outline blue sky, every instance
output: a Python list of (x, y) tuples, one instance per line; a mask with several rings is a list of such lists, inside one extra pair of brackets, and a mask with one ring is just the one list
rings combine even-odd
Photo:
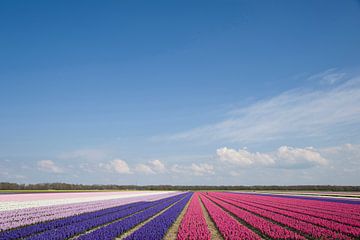
[(37, 182), (59, 182), (121, 184), (345, 184), (359, 184), (360, 158), (360, 5), (359, 1), (226, 1), (0, 1), (0, 181), (32, 183)]

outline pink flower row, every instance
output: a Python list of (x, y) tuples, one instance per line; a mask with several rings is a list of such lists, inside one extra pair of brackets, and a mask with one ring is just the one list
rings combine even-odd
[(255, 207), (232, 200), (231, 199), (231, 195), (227, 194), (214, 194), (222, 200), (226, 205), (231, 207), (237, 209), (242, 212), (250, 212), (261, 216), (276, 222), (283, 224), (288, 227), (290, 227), (303, 233), (311, 236), (315, 238), (338, 239), (353, 239), (350, 237), (345, 235), (331, 230), (323, 227), (317, 226), (311, 223), (306, 222), (273, 212), (256, 207)]
[[(268, 195), (268, 200), (272, 201), (276, 203), (285, 203), (293, 205), (301, 206), (306, 207), (313, 209), (318, 210), (325, 212), (336, 213), (343, 215), (347, 215), (353, 218), (360, 220), (360, 205), (351, 204), (345, 203), (330, 202), (315, 200), (305, 199), (289, 198), (273, 197), (269, 197)], [(264, 197), (266, 196), (255, 195), (257, 196), (252, 195), (255, 197)], [(241, 194), (240, 195), (248, 196), (249, 195)]]
[[(224, 201), (220, 199), (225, 199), (227, 194), (219, 193), (209, 193), (210, 197), (208, 198), (223, 208), (232, 213), (240, 219), (244, 221), (272, 239), (305, 239), (304, 237), (292, 231), (287, 230), (287, 229), (252, 213), (239, 208), (234, 205)], [(219, 197), (223, 197), (221, 198), (219, 199)]]
[(246, 240), (260, 240), (261, 238), (256, 234), (246, 227), (238, 222), (227, 213), (203, 195), (201, 195), (201, 199), (210, 216), (215, 223), (220, 232), (225, 240), (239, 239)]
[[(299, 206), (296, 201), (292, 202), (286, 202), (286, 203), (279, 201), (274, 201), (273, 197), (264, 196), (258, 197), (260, 196), (246, 195), (241, 195), (241, 200), (255, 203), (264, 204), (277, 207), (277, 208), (305, 214), (321, 218), (335, 221), (355, 226), (360, 227), (360, 220), (343, 213), (337, 213), (318, 210), (308, 207)], [(316, 207), (316, 203), (313, 203), (313, 206)], [(237, 193), (235, 197), (240, 197)]]
[(323, 214), (315, 214), (310, 210), (295, 210), (291, 207), (287, 207), (279, 206), (276, 204), (270, 202), (270, 203), (266, 201), (267, 197), (264, 199), (251, 199), (243, 200), (243, 198), (235, 194), (234, 199), (235, 199), (249, 205), (262, 208), (263, 209), (271, 211), (278, 213), (301, 220), (319, 225), (338, 231), (356, 236), (360, 236), (360, 228), (353, 225), (360, 225), (359, 221), (353, 220), (350, 219)]
[(209, 230), (204, 216), (202, 210), (199, 200), (199, 193), (195, 192), (189, 204), (189, 206), (180, 224), (177, 236), (177, 240), (197, 240), (195, 239), (209, 240), (211, 239), (211, 235)]

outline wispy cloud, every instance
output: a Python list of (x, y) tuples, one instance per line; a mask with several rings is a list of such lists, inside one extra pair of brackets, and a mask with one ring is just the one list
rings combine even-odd
[(186, 165), (174, 164), (171, 168), (171, 172), (176, 174), (187, 175), (202, 176), (209, 175), (213, 175), (215, 174), (215, 170), (213, 165), (212, 164), (204, 163), (193, 163), (190, 165)]
[(360, 144), (352, 144), (348, 143), (342, 145), (331, 147), (321, 149), (321, 154), (327, 158), (330, 159), (332, 168), (336, 170), (342, 170), (345, 172), (352, 172), (356, 174), (360, 173)]
[(60, 173), (64, 172), (63, 168), (62, 168), (55, 163), (54, 161), (50, 160), (41, 160), (37, 162), (38, 169), (42, 171), (54, 173)]
[(342, 133), (345, 134), (351, 132), (351, 128), (345, 128), (353, 124), (360, 124), (360, 77), (355, 77), (339, 85), (333, 87), (320, 90), (311, 90), (297, 89), (285, 92), (279, 95), (269, 99), (257, 102), (245, 108), (235, 109), (228, 118), (220, 122), (203, 126), (186, 131), (178, 133), (165, 137), (168, 140), (180, 140), (204, 142), (233, 142), (242, 144), (282, 139), (307, 137), (314, 136), (325, 136), (330, 132), (339, 129), (343, 129)]
[(313, 81), (318, 81), (323, 84), (327, 84), (332, 85), (341, 81), (344, 80), (347, 74), (345, 72), (341, 72), (336, 69), (337, 68), (332, 68), (320, 73), (316, 74), (313, 75), (308, 78), (308, 80)]

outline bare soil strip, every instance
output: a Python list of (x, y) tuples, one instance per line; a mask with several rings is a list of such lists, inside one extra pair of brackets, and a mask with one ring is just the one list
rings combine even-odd
[(191, 201), (194, 196), (195, 195), (193, 195), (190, 200), (189, 200), (184, 208), (172, 226), (171, 226), (163, 239), (164, 240), (176, 240), (180, 224), (181, 224), (181, 221), (186, 212)]
[(176, 202), (172, 204), (163, 210), (154, 215), (146, 220), (135, 227), (127, 231), (123, 234), (117, 237), (116, 240), (120, 240), (125, 238), (130, 235), (137, 230), (155, 218), (163, 213), (176, 204), (182, 200), (185, 196)]
[[(277, 222), (271, 219), (256, 213), (249, 210), (235, 205), (225, 200), (214, 197), (215, 198), (223, 202), (225, 202), (238, 208), (242, 210), (246, 211), (264, 219), (268, 221), (278, 225), (290, 231), (292, 231), (297, 233), (300, 235), (301, 235), (307, 239), (315, 239), (310, 236), (298, 230), (287, 226), (279, 222)], [(270, 239), (270, 238), (263, 234), (257, 229), (252, 226), (241, 219), (228, 210), (224, 208), (210, 199), (208, 200), (210, 200), (232, 216), (246, 226), (259, 235), (265, 239)]]
[(216, 226), (214, 222), (210, 216), (207, 210), (203, 204), (199, 196), (199, 199), (203, 214), (205, 218), (208, 228), (210, 231), (211, 235), (211, 239), (214, 240), (222, 240), (224, 239), (220, 232)]

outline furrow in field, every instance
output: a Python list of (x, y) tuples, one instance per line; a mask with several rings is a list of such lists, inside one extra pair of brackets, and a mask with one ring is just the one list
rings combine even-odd
[(214, 221), (212, 219), (204, 205), (201, 199), (200, 194), (199, 196), (200, 203), (202, 210), (203, 214), (205, 218), (205, 220), (211, 234), (211, 239), (214, 240), (223, 240), (223, 238), (219, 230), (216, 226)]

